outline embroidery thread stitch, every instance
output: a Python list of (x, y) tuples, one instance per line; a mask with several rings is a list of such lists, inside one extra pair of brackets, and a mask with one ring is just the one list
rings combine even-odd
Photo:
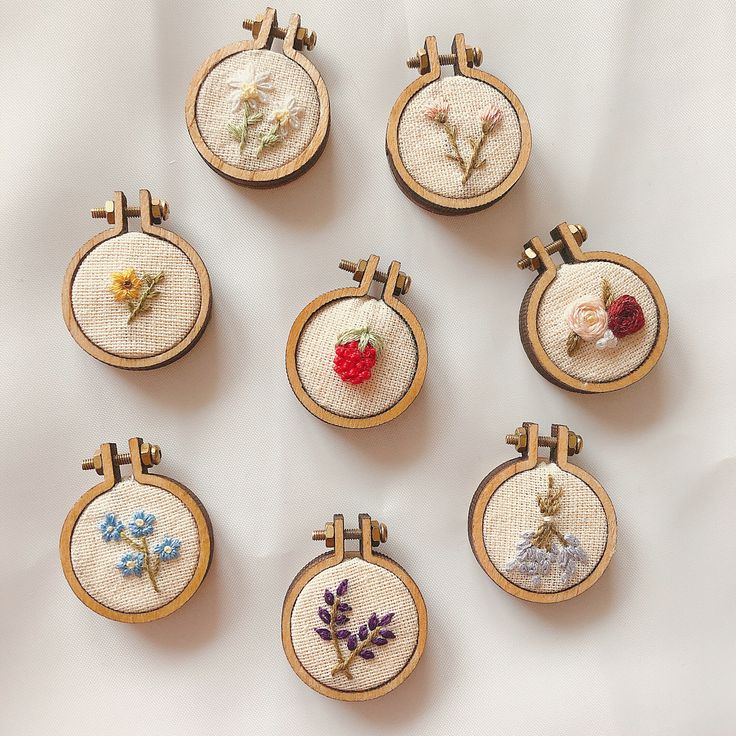
[(180, 540), (167, 536), (150, 551), (147, 538), (154, 533), (155, 515), (140, 510), (133, 513), (127, 527), (113, 513), (108, 513), (99, 525), (103, 542), (122, 541), (134, 550), (123, 554), (116, 566), (124, 577), (134, 576), (140, 578), (145, 571), (155, 592), (160, 592), (156, 581), (162, 561), (170, 561), (179, 557), (181, 545)]
[(154, 275), (145, 273), (139, 278), (135, 269), (131, 268), (124, 271), (112, 273), (110, 289), (116, 301), (125, 303), (129, 311), (127, 323), (131, 324), (138, 314), (149, 311), (151, 305), (151, 300), (160, 295), (160, 291), (156, 287), (164, 277), (163, 270)]
[(426, 118), (442, 126), (445, 132), (451, 152), (445, 154), (448, 159), (457, 163), (462, 172), (462, 184), (465, 185), (475, 171), (486, 165), (486, 158), (480, 159), (480, 153), (491, 134), (501, 121), (502, 115), (500, 109), (494, 105), (489, 105), (478, 112), (481, 126), (481, 134), (479, 138), (468, 137), (467, 140), (470, 145), (471, 151), (470, 158), (466, 161), (460, 150), (457, 138), (457, 127), (449, 122), (449, 103), (442, 98), (435, 98), (426, 105), (423, 112)]
[(358, 385), (370, 379), (372, 375), (372, 370), (384, 348), (384, 340), (372, 330), (367, 324), (365, 327), (347, 330), (338, 335), (335, 347), (335, 357), (333, 361), (333, 368), (343, 381), (354, 385)]
[(585, 563), (587, 559), (585, 552), (574, 534), (562, 534), (559, 530), (555, 519), (560, 513), (560, 501), (565, 490), (554, 491), (554, 479), (551, 473), (548, 477), (548, 486), (546, 495), (537, 494), (536, 499), (542, 518), (536, 529), (523, 532), (516, 546), (517, 553), (506, 565), (507, 572), (517, 571), (530, 576), (532, 586), (539, 587), (542, 577), (550, 573), (554, 564), (558, 565), (561, 571), (560, 579), (563, 584), (567, 584), (575, 573), (578, 562)]
[(585, 295), (568, 304), (564, 311), (564, 318), (570, 330), (566, 342), (567, 354), (571, 356), (580, 346), (581, 341), (594, 342), (597, 349), (602, 350), (616, 346), (620, 338), (634, 334), (643, 328), (645, 320), (642, 308), (633, 296), (624, 295), (614, 300), (610, 283), (607, 279), (603, 278), (601, 282), (601, 297)]
[[(344, 579), (337, 586), (334, 592), (327, 588), (324, 593), (324, 602), (331, 608), (319, 607), (317, 613), (318, 617), (327, 627), (320, 627), (313, 629), (323, 641), (332, 641), (338, 664), (330, 671), (333, 677), (343, 673), (347, 679), (352, 679), (351, 667), (357, 656), (366, 661), (375, 659), (374, 646), (384, 646), (397, 636), (387, 627), (394, 618), (394, 612), (387, 613), (380, 617), (373, 611), (367, 622), (361, 625), (355, 633), (344, 627), (349, 621), (348, 612), (352, 610), (351, 606), (343, 600), (348, 590), (348, 580)], [(347, 652), (342, 649), (342, 642), (346, 644)]]
[(228, 80), (228, 85), (234, 89), (229, 96), (232, 114), (243, 110), (241, 123), (228, 123), (228, 129), (232, 138), (238, 142), (241, 155), (244, 151), (249, 127), (263, 118), (263, 112), (257, 109), (258, 105), (267, 101), (267, 96), (273, 92), (273, 85), (270, 81), (270, 72), (256, 74), (253, 64), (247, 64), (243, 70), (235, 73)]

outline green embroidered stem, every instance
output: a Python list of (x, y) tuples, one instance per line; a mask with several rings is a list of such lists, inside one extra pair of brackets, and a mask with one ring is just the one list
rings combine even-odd
[(451, 160), (456, 161), (462, 170), (465, 171), (466, 167), (465, 161), (459, 149), (457, 141), (457, 136), (456, 127), (445, 120), (442, 124), (446, 134), (448, 141), (454, 152), (454, 155), (446, 154), (447, 158)]
[(263, 116), (263, 111), (258, 111), (251, 114), (249, 112), (251, 108), (246, 104), (243, 110), (243, 119), (242, 124), (228, 123), (228, 129), (232, 138), (239, 143), (239, 149), (241, 156), (244, 152), (248, 130), (251, 125), (261, 120)]
[(471, 145), (472, 153), (471, 157), (465, 168), (464, 174), (461, 183), (466, 184), (473, 172), (485, 165), (485, 159), (478, 161), (479, 154), (492, 130), (492, 126), (487, 128), (484, 124), (480, 140), (476, 140), (471, 138), (468, 139)]
[(139, 544), (129, 537), (124, 530), (120, 534), (120, 539), (137, 552), (142, 553), (144, 557), (144, 566), (153, 588), (158, 593), (160, 592), (156, 582), (156, 578), (160, 567), (160, 558), (155, 558), (156, 561), (152, 564), (148, 544), (144, 536)]
[(371, 326), (367, 325), (361, 328), (354, 328), (343, 332), (338, 335), (337, 341), (337, 345), (342, 345), (357, 341), (359, 351), (364, 352), (366, 347), (370, 344), (376, 351), (376, 357), (379, 358), (384, 348), (384, 341), (377, 333), (373, 332)]
[[(330, 630), (334, 647), (339, 664), (338, 667), (344, 664), (345, 660), (339, 644), (339, 641), (337, 637), (337, 628), (335, 622), (336, 617), (338, 614), (339, 597), (336, 596), (331, 608)], [(348, 671), (347, 675), (348, 679), (352, 679), (352, 675)]]
[(380, 627), (377, 626), (371, 633), (369, 637), (353, 650), (350, 655), (343, 663), (339, 664), (331, 671), (331, 675), (334, 676), (340, 672), (344, 672), (348, 679), (352, 678), (349, 669), (353, 662), (356, 656), (359, 656), (361, 651), (367, 647), (373, 644), (374, 639), (380, 634)]
[(267, 133), (263, 134), (259, 137), (259, 146), (256, 153), (258, 157), (265, 147), (271, 147), (283, 139), (282, 135), (278, 134), (279, 125), (274, 123)]
[(164, 277), (163, 270), (153, 277), (149, 274), (143, 274), (142, 279), (146, 285), (139, 298), (136, 302), (131, 301), (127, 302), (130, 313), (127, 323), (130, 324), (140, 312), (147, 311), (150, 307), (149, 300), (154, 298), (161, 293), (154, 288)]

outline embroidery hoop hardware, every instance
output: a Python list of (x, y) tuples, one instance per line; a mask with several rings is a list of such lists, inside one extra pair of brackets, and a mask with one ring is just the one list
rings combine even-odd
[[(301, 26), (300, 14), (292, 14), (286, 28), (278, 26), (276, 11), (268, 6), (263, 13), (259, 13), (254, 20), (246, 19), (242, 27), (252, 32), (253, 40), (243, 40), (228, 45), (211, 54), (199, 68), (189, 86), (185, 106), (186, 123), (191, 139), (204, 161), (217, 173), (234, 182), (249, 187), (264, 188), (282, 185), (303, 174), (318, 160), (326, 145), (330, 126), (330, 104), (326, 86), (318, 70), (301, 51), (314, 49), (317, 42), (317, 33)], [(264, 49), (271, 50), (273, 40), (283, 38), (282, 53), (302, 68), (313, 82), (319, 102), (319, 119), (313, 138), (302, 152), (290, 161), (276, 168), (265, 170), (249, 170), (227, 163), (208, 147), (200, 131), (196, 116), (196, 103), (200, 88), (207, 77), (218, 64), (228, 57), (244, 51)]]
[[(546, 246), (538, 235), (528, 241), (517, 264), (518, 269), (536, 270), (539, 274), (528, 288), (520, 307), (519, 326), (521, 341), (528, 358), (539, 373), (553, 383), (564, 389), (579, 393), (596, 394), (611, 392), (629, 386), (645, 377), (655, 366), (661, 357), (667, 340), (669, 324), (667, 306), (658, 284), (647, 270), (637, 262), (621, 254), (604, 251), (583, 252), (581, 246), (588, 236), (586, 228), (581, 225), (572, 225), (562, 222), (549, 233), (554, 241)], [(636, 275), (647, 287), (657, 307), (658, 332), (650, 353), (640, 365), (626, 375), (612, 381), (598, 382), (581, 380), (564, 372), (549, 357), (544, 349), (539, 335), (538, 320), (539, 310), (544, 293), (556, 277), (558, 267), (551, 257), (558, 252), (565, 264), (572, 264), (601, 261), (608, 262), (624, 267)]]
[[(420, 77), (406, 87), (395, 102), (389, 116), (386, 135), (386, 153), (391, 170), (400, 189), (411, 199), (424, 208), (439, 214), (455, 215), (472, 213), (490, 206), (507, 194), (523, 174), (531, 153), (531, 130), (528, 117), (521, 102), (512, 90), (498, 78), (477, 68), (482, 63), (483, 55), (479, 48), (466, 46), (464, 34), (459, 33), (454, 36), (451, 54), (438, 54), (436, 36), (426, 36), (423, 48), (407, 60), (407, 67), (418, 69)], [(505, 96), (514, 109), (519, 121), (521, 132), (521, 140), (519, 156), (509, 175), (495, 187), (484, 194), (466, 198), (447, 197), (429, 190), (413, 178), (402, 161), (399, 148), (399, 127), (404, 110), (414, 96), (422, 89), (438, 80), (441, 75), (441, 66), (453, 66), (455, 75), (478, 80), (493, 87)]]
[[(477, 561), (489, 577), (503, 590), (520, 599), (540, 603), (555, 603), (578, 596), (593, 585), (605, 571), (615, 551), (617, 536), (617, 521), (614, 507), (608, 493), (594, 477), (570, 461), (571, 456), (583, 450), (583, 439), (564, 425), (552, 424), (550, 436), (540, 436), (538, 424), (525, 422), (512, 434), (506, 436), (506, 444), (514, 444), (521, 457), (503, 463), (492, 470), (481, 482), (471, 502), (468, 517), (468, 535), (470, 544)], [(535, 468), (539, 461), (538, 451), (541, 446), (550, 448), (549, 461), (556, 464), (560, 469), (575, 476), (588, 486), (599, 499), (607, 520), (607, 536), (604, 551), (598, 563), (588, 576), (576, 584), (562, 591), (551, 593), (531, 591), (516, 585), (502, 574), (492, 561), (485, 545), (483, 529), (485, 513), (493, 495), (504, 482), (513, 476)]]
[[(159, 367), (179, 359), (192, 349), (202, 335), (209, 321), (212, 297), (209, 275), (203, 261), (195, 249), (177, 234), (160, 226), (169, 216), (169, 206), (166, 201), (152, 198), (148, 190), (140, 189), (140, 207), (128, 207), (125, 195), (119, 191), (102, 207), (91, 209), (91, 216), (95, 219), (105, 219), (111, 227), (99, 233), (87, 241), (77, 252), (67, 268), (62, 289), (62, 311), (67, 328), (74, 339), (88, 354), (102, 362), (115, 367), (131, 370), (145, 370)], [(83, 260), (100, 244), (129, 232), (129, 220), (132, 216), (141, 219), (141, 232), (169, 243), (179, 249), (190, 262), (196, 272), (200, 287), (200, 305), (198, 314), (192, 327), (182, 340), (168, 350), (155, 355), (137, 358), (120, 356), (103, 349), (89, 339), (77, 321), (72, 304), (72, 291), (77, 272)]]
[[(427, 634), (427, 614), (426, 605), (418, 587), (409, 574), (397, 563), (387, 556), (373, 551), (382, 543), (387, 542), (388, 532), (386, 525), (372, 519), (368, 514), (363, 513), (358, 516), (358, 529), (345, 529), (343, 514), (334, 514), (332, 522), (326, 522), (324, 529), (313, 532), (312, 537), (314, 541), (324, 541), (329, 551), (315, 558), (304, 567), (293, 580), (287, 591), (282, 610), (281, 628), (283, 649), (290, 664), (302, 681), (321, 694), (342, 701), (365, 701), (380, 697), (395, 689), (409, 677), (416, 667), (424, 651)], [(291, 636), (291, 618), (296, 601), (303, 588), (318, 574), (345, 561), (356, 557), (389, 571), (398, 577), (412, 597), (418, 616), (417, 642), (414, 651), (402, 670), (384, 684), (368, 690), (347, 691), (327, 686), (312, 676), (302, 664), (297, 655)], [(345, 541), (355, 539), (359, 541), (358, 551), (345, 551)]]
[[(399, 296), (408, 292), (411, 285), (411, 277), (400, 271), (401, 263), (393, 260), (387, 272), (378, 271), (379, 256), (371, 255), (367, 260), (362, 259), (355, 263), (345, 260), (340, 261), (339, 268), (353, 273), (353, 280), (359, 282), (359, 286), (340, 288), (321, 295), (308, 304), (297, 317), (290, 331), (286, 348), (286, 369), (291, 388), (301, 403), (316, 417), (332, 425), (350, 428), (362, 428), (378, 426), (397, 417), (409, 407), (421, 390), (426, 375), (427, 361), (427, 348), (423, 329), (412, 311), (399, 300)], [(347, 417), (334, 413), (318, 404), (305, 390), (297, 369), (296, 353), (301, 334), (311, 317), (323, 307), (340, 299), (367, 296), (373, 281), (385, 284), (379, 297), (405, 321), (414, 338), (417, 349), (417, 367), (410, 386), (397, 403), (380, 413), (366, 417)]]
[[(205, 508), (196, 496), (184, 486), (168, 477), (149, 473), (149, 469), (161, 461), (161, 452), (159, 446), (144, 442), (139, 437), (129, 439), (129, 453), (118, 453), (116, 443), (103, 443), (92, 458), (82, 461), (82, 469), (94, 471), (104, 479), (89, 490), (77, 501), (68, 514), (62, 528), (59, 545), (61, 563), (65, 577), (76, 596), (93, 611), (107, 618), (124, 623), (144, 623), (168, 616), (187, 602), (197, 590), (207, 574), (212, 559), (213, 545), (211, 522)], [(171, 493), (184, 504), (192, 515), (197, 527), (199, 542), (199, 558), (192, 578), (178, 595), (162, 607), (148, 611), (135, 613), (122, 612), (104, 605), (91, 596), (81, 584), (74, 571), (71, 558), (71, 546), (73, 533), (79, 518), (90, 503), (121, 481), (120, 465), (132, 464), (132, 476), (139, 484), (157, 487)]]

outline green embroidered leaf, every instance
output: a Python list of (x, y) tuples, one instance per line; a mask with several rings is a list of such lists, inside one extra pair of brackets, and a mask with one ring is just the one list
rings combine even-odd
[(611, 287), (609, 281), (605, 278), (603, 278), (601, 283), (602, 295), (602, 300), (606, 309), (608, 309), (613, 301), (613, 296)]
[(574, 332), (570, 332), (567, 339), (566, 344), (567, 354), (571, 356), (578, 349), (580, 341), (580, 337)]

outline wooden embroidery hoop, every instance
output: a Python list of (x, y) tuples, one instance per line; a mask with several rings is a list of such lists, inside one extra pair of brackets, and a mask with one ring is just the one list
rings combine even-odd
[[(468, 518), (468, 534), (471, 547), (477, 560), (488, 576), (500, 587), (508, 593), (524, 600), (541, 603), (554, 603), (576, 597), (589, 588), (599, 579), (607, 567), (615, 551), (617, 535), (617, 522), (614, 507), (606, 491), (594, 477), (569, 461), (569, 456), (582, 450), (582, 438), (572, 432), (564, 425), (552, 424), (551, 437), (540, 437), (538, 424), (526, 422), (514, 434), (507, 436), (507, 443), (516, 444), (522, 458), (503, 463), (490, 472), (481, 482), (471, 502)], [(601, 559), (587, 577), (572, 587), (555, 593), (534, 592), (518, 586), (506, 578), (492, 562), (485, 545), (483, 529), (485, 512), (492, 496), (505, 481), (517, 474), (534, 469), (538, 463), (538, 450), (540, 446), (551, 447), (549, 460), (562, 470), (575, 476), (585, 483), (598, 498), (603, 508), (607, 522), (607, 540)]]
[[(312, 301), (300, 312), (290, 331), (286, 348), (286, 368), (291, 387), (300, 402), (315, 416), (332, 425), (350, 428), (362, 428), (378, 426), (395, 418), (408, 408), (420, 392), (426, 375), (427, 363), (427, 348), (423, 329), (412, 311), (398, 300), (398, 296), (408, 291), (411, 279), (400, 271), (401, 263), (393, 260), (386, 274), (376, 271), (380, 258), (372, 254), (368, 260), (361, 260), (357, 265), (343, 260), (339, 267), (354, 271), (354, 280), (359, 281), (359, 286), (341, 288), (323, 294)], [(396, 404), (382, 412), (368, 417), (352, 418), (333, 413), (313, 400), (305, 390), (297, 369), (296, 353), (301, 333), (311, 317), (324, 306), (340, 299), (367, 296), (373, 280), (385, 283), (380, 298), (404, 320), (412, 333), (417, 347), (417, 368), (411, 383), (406, 392)]]
[[(523, 257), (517, 264), (519, 268), (530, 268), (539, 274), (529, 287), (521, 304), (519, 316), (519, 325), (521, 340), (528, 357), (538, 372), (556, 385), (571, 391), (590, 394), (605, 393), (627, 387), (645, 377), (656, 365), (663, 352), (668, 334), (668, 313), (663, 294), (653, 277), (639, 263), (618, 253), (599, 251), (584, 253), (579, 245), (587, 239), (587, 232), (581, 224), (571, 226), (564, 222), (550, 232), (554, 242), (546, 247), (538, 236), (531, 239), (525, 247)], [(649, 355), (638, 367), (626, 375), (612, 381), (602, 382), (583, 381), (564, 372), (549, 358), (542, 345), (538, 329), (538, 315), (543, 294), (556, 277), (557, 266), (551, 258), (554, 252), (559, 252), (564, 262), (568, 264), (603, 261), (623, 266), (635, 274), (646, 285), (657, 307), (658, 321), (658, 333)]]
[[(283, 605), (281, 623), (282, 643), (288, 661), (298, 676), (313, 689), (323, 695), (343, 701), (365, 701), (380, 697), (395, 689), (409, 677), (416, 667), (424, 651), (427, 634), (427, 609), (420, 590), (409, 574), (397, 563), (387, 556), (374, 552), (373, 548), (387, 540), (386, 526), (372, 520), (368, 514), (359, 514), (359, 530), (345, 530), (343, 514), (335, 514), (332, 523), (327, 523), (324, 529), (313, 533), (314, 540), (324, 540), (333, 551), (319, 556), (306, 565), (293, 580), (287, 591)], [(312, 676), (303, 666), (296, 653), (291, 635), (291, 618), (298, 595), (307, 584), (318, 574), (345, 561), (356, 557), (389, 571), (399, 578), (410, 594), (416, 607), (418, 619), (417, 642), (414, 651), (402, 670), (389, 680), (378, 687), (362, 691), (347, 691), (329, 687)], [(359, 539), (359, 551), (345, 552), (345, 539)]]
[[(287, 28), (278, 27), (276, 11), (269, 7), (253, 21), (245, 20), (243, 26), (252, 30), (253, 40), (236, 42), (222, 48), (210, 55), (196, 73), (189, 87), (185, 105), (185, 115), (189, 134), (200, 155), (211, 168), (232, 181), (246, 186), (265, 188), (284, 184), (306, 172), (319, 158), (327, 141), (330, 123), (330, 105), (326, 85), (316, 68), (299, 50), (313, 48), (316, 43), (316, 34), (301, 26), (301, 20), (298, 14), (292, 14)], [(201, 134), (196, 117), (196, 103), (201, 85), (214, 68), (227, 57), (244, 51), (264, 49), (270, 50), (275, 38), (283, 38), (282, 53), (301, 67), (314, 83), (319, 103), (319, 120), (313, 137), (308, 146), (292, 160), (277, 168), (257, 171), (240, 168), (224, 161), (208, 147)]]
[[(95, 469), (98, 474), (104, 476), (102, 481), (89, 490), (77, 501), (68, 514), (62, 528), (59, 546), (62, 567), (68, 583), (78, 598), (94, 612), (113, 620), (125, 623), (144, 623), (168, 616), (186, 603), (198, 589), (208, 571), (212, 557), (213, 545), (211, 524), (207, 512), (197, 497), (183, 485), (165, 476), (150, 474), (147, 469), (160, 461), (160, 450), (136, 437), (129, 440), (129, 454), (119, 455), (115, 443), (103, 443), (94, 458), (83, 462), (82, 469)], [(99, 496), (109, 491), (121, 481), (120, 464), (132, 464), (133, 478), (141, 484), (157, 487), (171, 493), (184, 504), (192, 515), (196, 524), (199, 541), (199, 557), (193, 576), (184, 589), (173, 599), (161, 607), (150, 611), (135, 613), (122, 612), (106, 606), (95, 599), (83, 588), (74, 571), (71, 559), (71, 547), (72, 537), (77, 521), (89, 504)]]
[[(125, 195), (121, 192), (115, 192), (113, 201), (109, 202), (105, 210), (93, 210), (93, 216), (103, 213), (112, 227), (99, 233), (85, 243), (72, 258), (65, 275), (62, 291), (62, 311), (67, 328), (74, 339), (87, 353), (104, 363), (115, 367), (132, 370), (143, 370), (156, 368), (175, 361), (191, 350), (202, 335), (209, 320), (211, 305), (211, 289), (209, 275), (201, 258), (194, 248), (177, 234), (158, 226), (166, 214), (158, 206), (154, 214), (151, 195), (147, 189), (140, 189), (140, 209), (128, 208)], [(132, 216), (140, 216), (142, 232), (169, 243), (179, 249), (191, 263), (197, 274), (200, 286), (200, 306), (198, 315), (188, 334), (178, 343), (168, 350), (156, 355), (139, 358), (124, 357), (106, 351), (91, 341), (84, 333), (75, 317), (72, 301), (72, 290), (78, 269), (85, 257), (100, 244), (128, 232), (128, 219)]]
[[(438, 55), (436, 36), (428, 36), (425, 40), (423, 53), (420, 49), (416, 57), (409, 59), (407, 65), (419, 67), (420, 77), (405, 88), (394, 104), (389, 116), (386, 137), (386, 152), (390, 167), (399, 186), (407, 196), (426, 209), (439, 214), (465, 214), (478, 211), (491, 205), (507, 194), (520, 178), (526, 167), (531, 153), (531, 130), (528, 117), (519, 99), (509, 87), (493, 75), (475, 68), (482, 60), (480, 49), (467, 49), (463, 33), (454, 35), (451, 55)], [(456, 75), (478, 80), (493, 87), (505, 96), (514, 109), (519, 121), (521, 132), (521, 140), (519, 156), (508, 176), (495, 187), (484, 194), (462, 199), (443, 196), (424, 187), (410, 175), (401, 158), (398, 139), (400, 120), (406, 106), (419, 90), (440, 79), (442, 64), (452, 64)]]

